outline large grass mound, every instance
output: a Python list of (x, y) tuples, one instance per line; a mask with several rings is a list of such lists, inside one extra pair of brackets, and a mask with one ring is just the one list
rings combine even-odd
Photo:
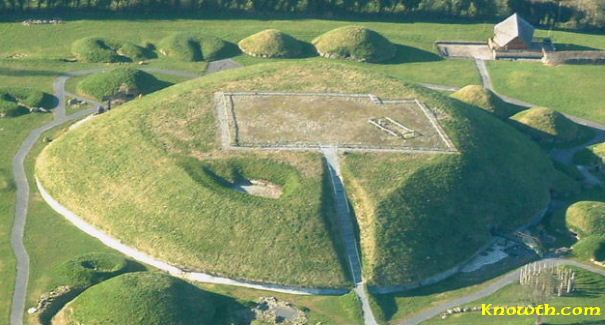
[(507, 118), (518, 112), (517, 108), (514, 106), (505, 102), (490, 90), (480, 85), (468, 85), (450, 95), (452, 97), (469, 104), (477, 106), (502, 118)]
[(181, 32), (172, 34), (163, 39), (160, 43), (159, 49), (160, 53), (166, 56), (185, 61), (209, 61), (221, 59), (234, 55), (234, 45), (214, 36), (190, 32)]
[(359, 61), (378, 62), (390, 59), (395, 56), (396, 48), (390, 41), (380, 34), (372, 30), (358, 26), (345, 26), (327, 32), (314, 39), (312, 42), (320, 55), (326, 57), (331, 58), (350, 59)]
[(53, 324), (76, 325), (96, 325), (117, 324), (140, 325), (170, 325), (177, 324), (188, 325), (209, 324), (214, 314), (214, 305), (207, 294), (194, 286), (182, 280), (158, 273), (144, 272), (137, 272), (118, 276), (90, 288), (85, 291), (60, 311), (53, 319)]
[(33, 88), (11, 87), (0, 87), (0, 117), (13, 116), (21, 115), (39, 107), (50, 109), (53, 105), (53, 97), (49, 94)]
[(579, 136), (580, 129), (578, 125), (560, 113), (551, 109), (543, 107), (535, 107), (520, 112), (512, 116), (511, 119), (516, 122), (520, 129), (524, 131), (538, 141), (547, 143), (558, 142), (568, 142), (576, 140)]
[(275, 29), (268, 29), (252, 35), (240, 41), (238, 45), (241, 51), (251, 56), (271, 58), (291, 58), (299, 56), (302, 51), (302, 43), (289, 35)]
[(72, 53), (79, 61), (96, 63), (97, 62), (111, 63), (112, 62), (120, 62), (137, 61), (147, 59), (153, 57), (150, 49), (139, 46), (133, 43), (97, 37), (89, 37), (87, 38), (79, 39), (72, 43)]
[(76, 287), (86, 288), (112, 277), (120, 274), (126, 272), (127, 262), (125, 258), (117, 255), (102, 253), (91, 253), (79, 256), (62, 263), (57, 267), (55, 271), (57, 275), (58, 281), (61, 285), (66, 285)]
[[(488, 114), (435, 92), (363, 68), (337, 63), (288, 63), (257, 65), (208, 76), (176, 85), (110, 111), (53, 141), (38, 157), (36, 171), (41, 182), (56, 199), (83, 218), (126, 243), (160, 258), (189, 268), (237, 278), (309, 286), (346, 286), (348, 282), (339, 236), (335, 229), (332, 190), (322, 158), (317, 152), (228, 151), (218, 149), (214, 96), (217, 91), (280, 91), (370, 93), (387, 98), (417, 98), (440, 112), (440, 121), (459, 150), (459, 154), (440, 154), (350, 153), (342, 159), (345, 178), (360, 226), (365, 271), (374, 285), (409, 283), (450, 268), (471, 255), (490, 238), (490, 229), (511, 229), (524, 224), (547, 205), (553, 171), (550, 162), (536, 145), (509, 125)], [(231, 189), (231, 184), (239, 178), (267, 180), (281, 187), (284, 193), (276, 199), (254, 196)]]
[(116, 94), (121, 91), (126, 91), (131, 94), (147, 94), (168, 86), (167, 83), (159, 80), (154, 76), (146, 72), (132, 68), (118, 68), (96, 73), (89, 75), (80, 81), (77, 86), (77, 91), (81, 94), (91, 96), (100, 99), (106, 96), (111, 96)]

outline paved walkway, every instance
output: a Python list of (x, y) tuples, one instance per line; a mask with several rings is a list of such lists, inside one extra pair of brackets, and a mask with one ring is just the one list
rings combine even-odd
[[(520, 270), (523, 266), (518, 268), (514, 271), (509, 273), (499, 280), (480, 290), (471, 294), (465, 296), (448, 302), (421, 313), (398, 324), (399, 325), (415, 325), (430, 319), (444, 312), (448, 309), (467, 304), (490, 295), (508, 285), (519, 281)], [(605, 270), (595, 267), (570, 260), (553, 258), (551, 259), (544, 259), (533, 263), (546, 263), (551, 266), (570, 265), (574, 266), (605, 276)]]
[[(103, 71), (109, 68), (97, 68), (65, 73), (56, 79), (53, 84), (54, 94), (59, 100), (53, 112), (54, 116), (53, 121), (33, 130), (19, 148), (12, 162), (12, 166), (16, 188), (16, 203), (15, 214), (11, 236), (11, 244), (16, 260), (16, 277), (10, 316), (10, 325), (23, 325), (23, 314), (25, 307), (26, 295), (29, 276), (29, 257), (23, 242), (29, 198), (29, 185), (24, 166), (24, 161), (38, 139), (46, 131), (70, 121), (81, 118), (96, 112), (96, 108), (85, 109), (69, 115), (66, 114), (65, 97), (70, 96), (78, 98), (96, 106), (103, 105), (98, 102), (65, 92), (65, 82), (72, 77)], [(144, 68), (140, 70), (155, 72), (193, 78), (199, 75), (179, 71), (149, 68)]]
[(338, 153), (337, 147), (322, 147), (321, 150), (326, 161), (335, 197), (337, 222), (339, 227), (339, 231), (343, 241), (347, 260), (349, 265), (351, 275), (355, 284), (355, 291), (361, 302), (365, 325), (376, 325), (377, 323), (370, 305), (362, 275), (361, 256), (359, 252), (355, 231), (355, 220), (351, 212), (340, 169)]

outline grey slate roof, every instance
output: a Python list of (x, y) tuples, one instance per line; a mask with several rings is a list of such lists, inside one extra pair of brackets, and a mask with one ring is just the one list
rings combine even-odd
[(500, 46), (505, 46), (511, 41), (517, 37), (519, 37), (526, 43), (530, 45), (533, 38), (534, 31), (534, 27), (525, 20), (519, 16), (515, 13), (503, 21), (494, 26), (494, 36), (493, 40)]

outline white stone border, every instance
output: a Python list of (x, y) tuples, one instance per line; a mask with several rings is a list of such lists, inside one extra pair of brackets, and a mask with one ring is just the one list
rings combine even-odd
[(436, 118), (435, 114), (417, 99), (402, 99), (384, 100), (373, 94), (362, 94), (299, 92), (248, 92), (240, 91), (238, 92), (219, 92), (215, 93), (215, 103), (219, 124), (219, 129), (222, 149), (231, 150), (248, 150), (253, 149), (276, 150), (317, 150), (328, 144), (294, 143), (287, 142), (262, 144), (256, 143), (242, 143), (238, 141), (237, 122), (235, 118), (234, 107), (232, 99), (233, 96), (298, 96), (331, 97), (356, 98), (367, 98), (372, 102), (376, 104), (383, 105), (403, 103), (415, 103), (424, 114), (438, 134), (440, 138), (448, 149), (416, 147), (384, 146), (359, 145), (351, 144), (342, 145), (336, 144), (329, 144), (332, 146), (336, 145), (340, 151), (396, 152), (405, 153), (455, 154), (459, 152), (440, 125)]
[(36, 185), (42, 197), (49, 206), (55, 211), (64, 217), (79, 229), (89, 235), (99, 240), (107, 246), (118, 251), (135, 260), (152, 266), (168, 273), (173, 276), (189, 280), (206, 283), (230, 285), (277, 292), (300, 295), (339, 295), (347, 293), (349, 289), (313, 288), (307, 288), (287, 286), (232, 279), (199, 272), (189, 272), (155, 258), (132, 247), (126, 245), (85, 221), (55, 200), (45, 189), (36, 176)]

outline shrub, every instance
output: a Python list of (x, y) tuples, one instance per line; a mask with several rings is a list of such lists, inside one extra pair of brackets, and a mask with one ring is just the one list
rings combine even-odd
[(76, 257), (61, 264), (55, 270), (58, 276), (58, 285), (65, 285), (82, 288), (86, 288), (115, 276), (126, 272), (127, 262), (125, 258), (117, 255), (102, 253), (91, 253)]
[(346, 26), (329, 31), (314, 39), (312, 42), (319, 54), (325, 57), (331, 58), (350, 59), (359, 61), (378, 62), (390, 59), (395, 56), (396, 48), (391, 42), (380, 34), (376, 32), (366, 28), (358, 26)]
[(210, 61), (228, 57), (233, 54), (233, 45), (219, 38), (212, 36), (196, 33), (184, 32), (173, 34), (163, 39), (160, 43), (160, 53), (166, 56), (185, 61)]
[(132, 68), (117, 68), (114, 69), (92, 74), (86, 77), (79, 82), (77, 86), (77, 91), (82, 94), (88, 95), (100, 99), (106, 96), (112, 96), (119, 92), (120, 88), (124, 85), (128, 86), (129, 91), (135, 94), (147, 94), (159, 90), (169, 85), (157, 79), (152, 75), (146, 72)]
[(238, 45), (241, 51), (249, 55), (257, 57), (280, 58), (291, 58), (299, 56), (302, 51), (302, 43), (289, 35), (275, 29), (268, 29), (252, 35), (240, 41)]

